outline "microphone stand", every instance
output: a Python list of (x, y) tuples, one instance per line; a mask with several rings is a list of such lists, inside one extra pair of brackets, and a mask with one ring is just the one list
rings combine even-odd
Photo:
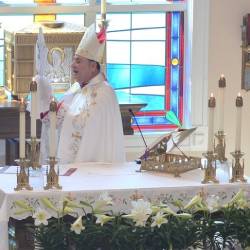
[[(128, 110), (134, 119), (135, 122), (137, 127), (139, 130), (141, 136), (143, 140), (145, 147), (145, 151), (143, 156), (145, 161), (147, 160), (148, 154), (148, 147), (144, 137), (141, 130), (136, 118), (134, 113), (132, 109), (128, 109)], [(137, 165), (138, 164), (141, 164), (141, 158), (140, 160), (136, 160)], [(141, 172), (141, 168), (140, 170), (137, 172)]]

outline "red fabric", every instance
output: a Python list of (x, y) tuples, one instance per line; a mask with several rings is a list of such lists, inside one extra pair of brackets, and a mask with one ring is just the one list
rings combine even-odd
[(100, 32), (98, 33), (97, 34), (97, 38), (101, 44), (102, 43), (105, 41), (106, 41), (106, 29), (105, 28), (101, 28)]

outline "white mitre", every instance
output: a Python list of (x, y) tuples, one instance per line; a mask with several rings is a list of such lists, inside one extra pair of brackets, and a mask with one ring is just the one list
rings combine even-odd
[(102, 63), (103, 58), (104, 54), (105, 42), (100, 42), (97, 37), (97, 35), (95, 29), (95, 24), (91, 24), (93, 25), (89, 26), (84, 35), (77, 49), (75, 54), (83, 57), (97, 62)]

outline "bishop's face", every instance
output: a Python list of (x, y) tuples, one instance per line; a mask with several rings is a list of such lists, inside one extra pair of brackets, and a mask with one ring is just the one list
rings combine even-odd
[(98, 74), (96, 67), (96, 63), (78, 55), (75, 55), (73, 59), (72, 66), (71, 64), (72, 72), (73, 76), (75, 80), (79, 83), (88, 83), (92, 78)]

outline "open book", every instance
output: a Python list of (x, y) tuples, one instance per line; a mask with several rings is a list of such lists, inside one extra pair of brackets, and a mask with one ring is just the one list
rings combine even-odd
[(148, 153), (155, 150), (161, 146), (162, 149), (164, 149), (165, 153), (170, 152), (175, 148), (177, 148), (183, 155), (183, 153), (179, 148), (178, 146), (189, 136), (197, 129), (195, 128), (191, 128), (189, 129), (177, 129), (173, 131), (167, 133), (163, 135), (158, 138), (152, 143), (151, 143), (145, 151), (147, 151), (141, 154), (140, 159), (144, 158), (145, 157), (145, 153)]

